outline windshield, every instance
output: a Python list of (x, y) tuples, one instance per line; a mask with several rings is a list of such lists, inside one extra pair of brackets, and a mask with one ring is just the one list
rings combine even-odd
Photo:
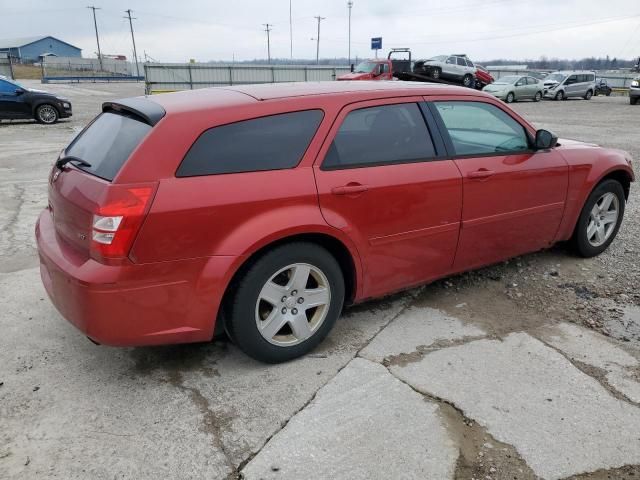
[(371, 73), (377, 64), (373, 62), (372, 62), (364, 61), (366, 62), (361, 62), (354, 70), (355, 73)]
[(515, 83), (523, 77), (517, 76), (505, 76), (500, 78), (494, 83), (505, 84), (511, 84)]
[(16, 87), (28, 90), (28, 89), (29, 88), (25, 87), (14, 80), (10, 79), (6, 77), (0, 76), (0, 80), (1, 79), (11, 84), (16, 86)]
[(562, 82), (566, 77), (566, 75), (565, 74), (557, 73), (552, 73), (545, 78), (545, 80), (549, 81)]
[(433, 57), (427, 60), (428, 61), (438, 61), (442, 62), (447, 60), (445, 59), (449, 58), (445, 55), (443, 55), (439, 56)]

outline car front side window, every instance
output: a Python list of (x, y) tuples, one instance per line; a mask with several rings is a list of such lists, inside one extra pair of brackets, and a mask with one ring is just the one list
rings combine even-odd
[(449, 135), (454, 152), (456, 156), (466, 156), (513, 153), (521, 152), (529, 150), (529, 141), (524, 127), (501, 109), (488, 103), (463, 101), (443, 101), (435, 103), (436, 109)]
[(15, 92), (18, 87), (11, 83), (3, 80), (0, 80), (0, 94), (5, 94), (3, 95), (11, 94), (15, 94)]

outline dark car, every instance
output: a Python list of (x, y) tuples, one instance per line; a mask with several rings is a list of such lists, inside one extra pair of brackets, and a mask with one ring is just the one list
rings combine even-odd
[(608, 83), (606, 79), (600, 79), (596, 81), (596, 86), (594, 94), (595, 96), (599, 95), (603, 95), (610, 96), (612, 92), (612, 90)]
[(0, 77), (0, 120), (7, 119), (34, 119), (43, 124), (52, 124), (56, 122), (61, 118), (66, 118), (72, 116), (72, 108), (70, 100), (58, 96), (47, 92), (27, 88), (14, 81)]
[(630, 103), (631, 105), (635, 105), (637, 104), (639, 99), (640, 99), (640, 77), (638, 77), (631, 82), (631, 85), (629, 91)]

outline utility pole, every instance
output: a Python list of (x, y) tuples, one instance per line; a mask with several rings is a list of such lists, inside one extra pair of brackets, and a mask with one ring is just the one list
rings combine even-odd
[(136, 72), (138, 77), (140, 76), (138, 60), (135, 41), (134, 33), (132, 25), (132, 19), (136, 19), (135, 17), (131, 17), (131, 13), (132, 13), (131, 9), (129, 9), (124, 12), (127, 13), (127, 17), (123, 18), (128, 18), (130, 26), (131, 35), (132, 37), (133, 49), (136, 67)]
[(290, 33), (290, 59), (293, 60), (293, 40), (292, 19), (292, 0), (289, 0), (289, 13)]
[(318, 66), (319, 62), (319, 54), (320, 34), (320, 26), (321, 20), (325, 20), (325, 17), (317, 16), (313, 17), (316, 18), (318, 22), (317, 31), (317, 46), (316, 63)]
[(101, 8), (93, 6), (88, 6), (87, 8), (91, 9), (93, 13), (94, 26), (95, 30), (97, 44), (98, 52), (98, 56), (100, 68), (101, 72), (103, 69), (102, 57), (100, 47), (98, 31), (97, 27), (96, 14), (96, 10), (102, 9)]
[(270, 24), (267, 23), (262, 25), (265, 26), (265, 31), (267, 35), (267, 45), (268, 59), (268, 63), (271, 64), (270, 47), (270, 32), (272, 29), (271, 27), (274, 25)]
[(353, 5), (353, 1), (352, 0), (348, 0), (347, 4), (349, 12), (348, 13), (348, 65), (351, 66), (351, 13)]

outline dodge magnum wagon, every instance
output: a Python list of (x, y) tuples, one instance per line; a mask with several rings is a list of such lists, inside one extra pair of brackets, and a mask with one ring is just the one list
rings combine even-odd
[(52, 301), (62, 315), (95, 342), (117, 346), (148, 345), (207, 341), (224, 330), (246, 354), (266, 362), (282, 362), (307, 353), (325, 338), (345, 306), (570, 240), (579, 254), (588, 258), (603, 252), (614, 239), (622, 221), (633, 175), (630, 156), (623, 151), (557, 138), (548, 131), (538, 130), (503, 103), (488, 94), (460, 87), (392, 82), (330, 82), (224, 87), (103, 103), (102, 112), (64, 149), (50, 172), (48, 206), (40, 215), (36, 228), (42, 281)]

